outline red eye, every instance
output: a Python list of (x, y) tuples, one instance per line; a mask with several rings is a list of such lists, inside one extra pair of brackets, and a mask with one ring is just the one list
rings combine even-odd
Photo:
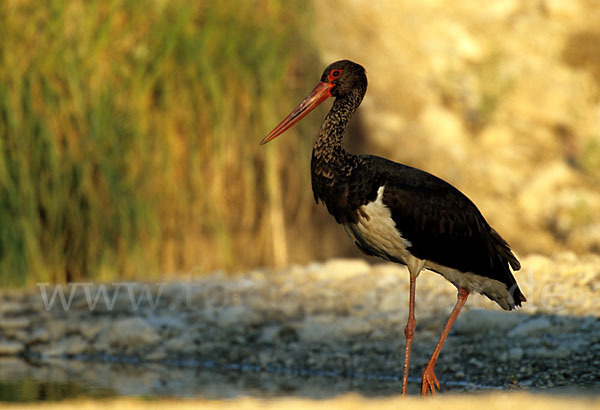
[(337, 79), (341, 74), (342, 70), (336, 69), (335, 69), (331, 71), (328, 76), (328, 80), (331, 81)]

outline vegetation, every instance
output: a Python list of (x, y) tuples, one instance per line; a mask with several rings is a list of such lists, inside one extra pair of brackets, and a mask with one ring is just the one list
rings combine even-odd
[(258, 143), (300, 95), (289, 93), (310, 88), (295, 67), (303, 67), (314, 76), (316, 60), (303, 30), (310, 15), (305, 2), (276, 0), (214, 2), (101, 0), (40, 2), (33, 0), (1, 3), (0, 8), (0, 208), (0, 284), (15, 285), (45, 281), (73, 281), (85, 278), (107, 279), (145, 277), (178, 270), (228, 268), (264, 263), (285, 263), (285, 222), (282, 215), (283, 204), (298, 210), (311, 194), (295, 187), (307, 184), (308, 171), (289, 176), (280, 172), (280, 163), (306, 168), (310, 141), (288, 137), (288, 143), (260, 148)]

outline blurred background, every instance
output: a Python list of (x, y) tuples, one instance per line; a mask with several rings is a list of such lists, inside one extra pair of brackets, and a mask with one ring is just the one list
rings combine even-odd
[(310, 155), (313, 138), (328, 107), (322, 107), (277, 140), (261, 148), (257, 143), (313, 88), (326, 64), (341, 58), (352, 59), (367, 68), (369, 91), (346, 136), (347, 147), (351, 152), (375, 154), (427, 170), (447, 180), (467, 194), (520, 255), (568, 250), (581, 254), (600, 250), (600, 0), (506, 0), (485, 4), (463, 0), (373, 2), (364, 0), (316, 2), (272, 0), (223, 2), (100, 0), (61, 1), (5, 0), (0, 7), (0, 285), (14, 286), (82, 280), (151, 279), (183, 272), (237, 271), (257, 266), (277, 266), (360, 254), (322, 206), (316, 206), (310, 185)]

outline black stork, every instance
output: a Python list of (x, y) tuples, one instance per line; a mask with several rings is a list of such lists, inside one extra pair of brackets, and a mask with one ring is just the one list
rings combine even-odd
[(439, 273), (458, 288), (457, 300), (433, 353), (422, 375), (421, 395), (434, 394), (439, 384), (434, 372), (434, 367), (445, 340), (470, 293), (477, 292), (485, 295), (506, 310), (511, 310), (526, 301), (510, 269), (519, 270), (520, 264), (507, 243), (488, 223), (473, 202), (457, 189), (443, 180), (424, 171), (376, 156), (351, 154), (344, 149), (342, 138), (348, 121), (362, 101), (367, 88), (367, 79), (364, 67), (349, 60), (341, 60), (331, 64), (325, 69), (317, 86), (285, 119), (262, 140), (261, 144), (267, 143), (291, 127), (329, 97), (336, 98), (320, 129), (312, 152), (311, 177), (315, 200), (325, 204), (330, 214), (340, 223), (359, 249), (367, 254), (406, 265), (410, 274), (409, 317), (404, 331), (406, 340), (403, 377), (402, 396), (406, 396), (406, 390), (411, 348), (416, 323), (414, 312), (416, 279), (423, 268)]

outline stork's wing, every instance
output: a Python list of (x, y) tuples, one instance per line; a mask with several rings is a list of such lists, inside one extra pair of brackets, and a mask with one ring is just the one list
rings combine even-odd
[(515, 283), (509, 265), (515, 270), (519, 269), (520, 265), (506, 241), (490, 226), (472, 201), (450, 184), (426, 172), (377, 157), (370, 157), (377, 171), (379, 183), (385, 186), (383, 199), (383, 203), (391, 210), (392, 218), (403, 237), (411, 243), (409, 250), (414, 256), (464, 272), (471, 272), (504, 282), (510, 287)]

